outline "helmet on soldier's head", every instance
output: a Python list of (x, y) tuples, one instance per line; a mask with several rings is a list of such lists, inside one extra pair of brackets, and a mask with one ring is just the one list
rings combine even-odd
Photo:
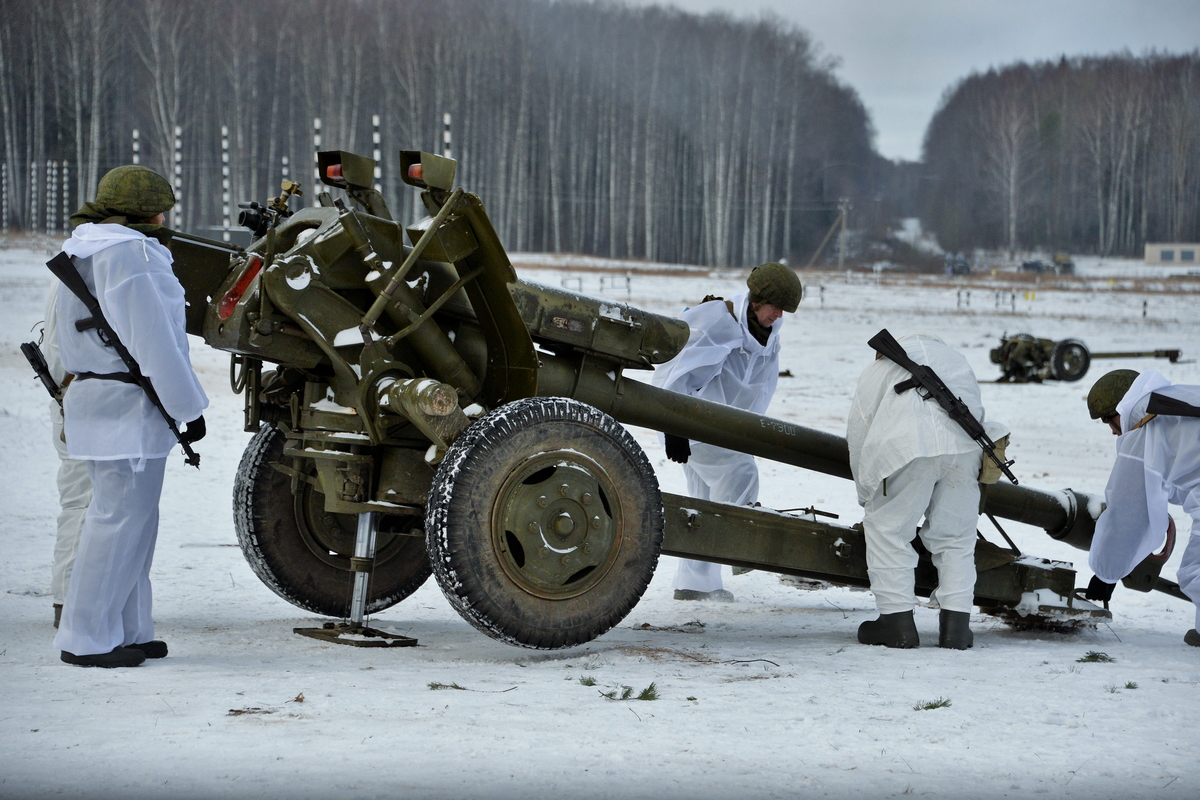
[(795, 313), (803, 295), (803, 288), (800, 280), (792, 269), (780, 263), (770, 262), (756, 267), (750, 274), (747, 280), (751, 302), (768, 302), (789, 313)]
[(95, 204), (117, 215), (138, 219), (150, 218), (166, 211), (175, 205), (176, 199), (169, 182), (156, 172), (145, 167), (134, 165), (127, 165), (112, 169), (102, 177), (98, 185)]
[(1100, 419), (1106, 421), (1117, 413), (1116, 408), (1139, 375), (1137, 371), (1126, 369), (1118, 369), (1110, 372), (1098, 379), (1089, 392), (1087, 399), (1088, 410), (1092, 419)]

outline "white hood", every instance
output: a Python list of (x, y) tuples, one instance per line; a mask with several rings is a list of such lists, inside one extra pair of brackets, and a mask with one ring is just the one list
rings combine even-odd
[(1123, 433), (1128, 431), (1141, 420), (1145, 410), (1145, 404), (1142, 404), (1142, 414), (1133, 414), (1134, 408), (1144, 398), (1151, 393), (1173, 385), (1163, 375), (1155, 370), (1146, 370), (1138, 376), (1116, 407), (1116, 411), (1120, 415)]
[[(84, 223), (76, 228), (70, 238), (64, 242), (62, 249), (69, 256), (80, 258), (90, 257), (107, 248), (123, 242), (141, 240), (145, 247), (159, 247), (169, 264), (172, 260), (169, 250), (157, 242), (123, 225), (108, 224)], [(142, 254), (148, 258), (144, 250)]]

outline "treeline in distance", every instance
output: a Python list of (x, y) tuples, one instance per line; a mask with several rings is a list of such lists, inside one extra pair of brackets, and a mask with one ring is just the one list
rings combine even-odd
[[(173, 176), (175, 131), (180, 130), (182, 229), (203, 232), (223, 220), (221, 141), (224, 126), (230, 143), (230, 201), (263, 199), (278, 192), (284, 156), (312, 199), (313, 118), (321, 118), (321, 148), (382, 153), (382, 188), (395, 217), (406, 222), (417, 212), (412, 191), (399, 181), (398, 150), (442, 151), (443, 113), (452, 116), (452, 155), (459, 160), (458, 184), (481, 195), (507, 247), (716, 265), (747, 265), (770, 259), (807, 260), (829, 227), (842, 196), (879, 217), (888, 211), (870, 189), (891, 164), (873, 152), (868, 116), (854, 92), (840, 83), (804, 33), (777, 20), (744, 21), (603, 2), (535, 0), (204, 0), (6, 0), (0, 20), (0, 111), (11, 226), (30, 227), (39, 220), (38, 183), (47, 160), (71, 162), (72, 208), (90, 197), (103, 171), (132, 159), (131, 130), (140, 130), (141, 163)], [(381, 143), (372, 142), (372, 117), (380, 116)]]
[(948, 250), (995, 246), (1013, 252), (1042, 248), (1101, 254), (1140, 255), (1146, 241), (1196, 241), (1200, 234), (1200, 51), (1189, 55), (1123, 55), (1066, 59), (1055, 62), (1016, 65), (970, 76), (949, 91), (927, 130), (924, 143), (924, 169), (928, 180), (922, 214), (925, 225)]

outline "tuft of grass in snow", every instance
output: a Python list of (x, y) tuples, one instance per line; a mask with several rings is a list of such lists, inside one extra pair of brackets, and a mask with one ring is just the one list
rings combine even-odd
[(1107, 693), (1113, 694), (1118, 693), (1118, 687), (1114, 684), (1108, 684), (1103, 687)]
[(690, 627), (705, 628), (707, 625), (698, 618), (683, 624), (683, 627)]
[(1116, 659), (1105, 653), (1092, 650), (1087, 652), (1084, 656), (1076, 660), (1078, 663), (1115, 663)]
[(1138, 682), (1132, 681), (1128, 681), (1124, 688), (1133, 690), (1139, 688)]
[(1059, 669), (1052, 666), (1048, 671), (1050, 674), (1056, 676), (1069, 673), (1074, 674), (1081, 674), (1083, 670), (1083, 667), (1077, 663), (1066, 666), (1066, 670)]
[(919, 702), (913, 706), (913, 710), (930, 710), (939, 708), (950, 707), (952, 704), (950, 699), (940, 697), (934, 701), (927, 701)]
[(579, 683), (584, 686), (593, 686), (597, 683), (594, 677), (588, 676), (584, 676), (579, 679)]
[(640, 692), (636, 699), (643, 701), (651, 701), (659, 699), (656, 684), (657, 683), (653, 682)]
[(698, 699), (694, 696), (689, 696), (685, 698), (687, 699), (685, 700), (691, 701), (695, 701)]
[(632, 695), (632, 687), (627, 685), (612, 690), (608, 692), (601, 692), (601, 696), (611, 700), (628, 700)]
[(430, 682), (428, 686), (430, 690), (447, 690), (451, 689), (456, 690), (467, 690), (455, 682), (448, 684), (437, 682)]
[[(637, 697), (634, 697), (634, 687), (630, 686), (621, 686), (609, 692), (600, 692), (600, 696), (612, 700), (654, 700), (659, 699), (659, 687), (654, 685), (653, 682), (640, 692)], [(596, 682), (592, 680), (592, 684), (587, 684), (587, 686), (591, 686)]]

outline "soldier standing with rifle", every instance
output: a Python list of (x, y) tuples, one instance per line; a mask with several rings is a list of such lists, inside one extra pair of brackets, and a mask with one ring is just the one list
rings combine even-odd
[[(1105, 490), (1106, 508), (1098, 519), (1089, 555), (1089, 565), (1095, 574), (1086, 591), (1085, 598), (1108, 603), (1116, 583), (1127, 576), (1167, 537), (1169, 551), (1174, 539), (1174, 523), (1168, 513), (1168, 503), (1180, 504), (1193, 519), (1191, 534), (1178, 571), (1179, 589), (1200, 607), (1200, 386), (1174, 385), (1154, 369), (1138, 373), (1128, 369), (1109, 372), (1094, 384), (1086, 400), (1091, 417), (1106, 423), (1117, 438), (1117, 457)], [(1185, 644), (1200, 647), (1200, 611), (1197, 607), (1195, 626), (1184, 635)]]
[[(802, 283), (791, 268), (773, 261), (754, 268), (747, 280), (748, 290), (729, 301), (711, 297), (680, 315), (690, 326), (689, 340), (680, 353), (653, 373), (654, 386), (761, 414), (766, 411), (778, 382), (780, 339), (783, 313), (794, 313), (803, 296)], [(752, 456), (667, 434), (665, 444), (667, 458), (683, 465), (689, 496), (738, 505), (756, 503), (759, 489), (758, 471)], [(674, 586), (675, 600), (709, 600), (733, 602), (733, 595), (722, 587), (721, 564), (681, 559)]]
[(932, 334), (913, 334), (896, 341), (885, 329), (868, 343), (880, 353), (860, 376), (848, 422), (847, 437), (851, 467), (860, 504), (865, 508), (864, 527), (868, 573), (880, 618), (862, 623), (857, 634), (860, 643), (900, 648), (920, 646), (914, 618), (917, 554), (912, 545), (915, 533), (930, 553), (939, 578), (934, 598), (939, 607), (939, 646), (963, 650), (974, 645), (969, 623), (976, 578), (974, 555), (981, 482), (996, 482), (1002, 469), (1012, 479), (1003, 458), (1004, 439), (997, 445), (988, 436), (1003, 437), (1008, 431), (994, 423), (986, 434), (981, 423), (984, 414), (977, 379), (965, 358)]
[[(94, 493), (86, 517), (55, 643), (64, 662), (80, 666), (127, 667), (167, 655), (166, 643), (154, 640), (149, 573), (157, 534), (158, 509), (166, 458), (178, 440), (186, 445), (203, 437), (207, 398), (191, 366), (184, 324), (184, 292), (172, 269), (163, 213), (176, 202), (168, 181), (145, 167), (125, 166), (110, 171), (100, 180), (95, 201), (84, 205), (71, 219), (76, 229), (50, 267), (64, 282), (57, 295), (59, 344), (63, 368), (76, 376), (63, 406), (68, 457), (86, 462)], [(178, 435), (175, 420), (190, 421), (184, 434)]]

